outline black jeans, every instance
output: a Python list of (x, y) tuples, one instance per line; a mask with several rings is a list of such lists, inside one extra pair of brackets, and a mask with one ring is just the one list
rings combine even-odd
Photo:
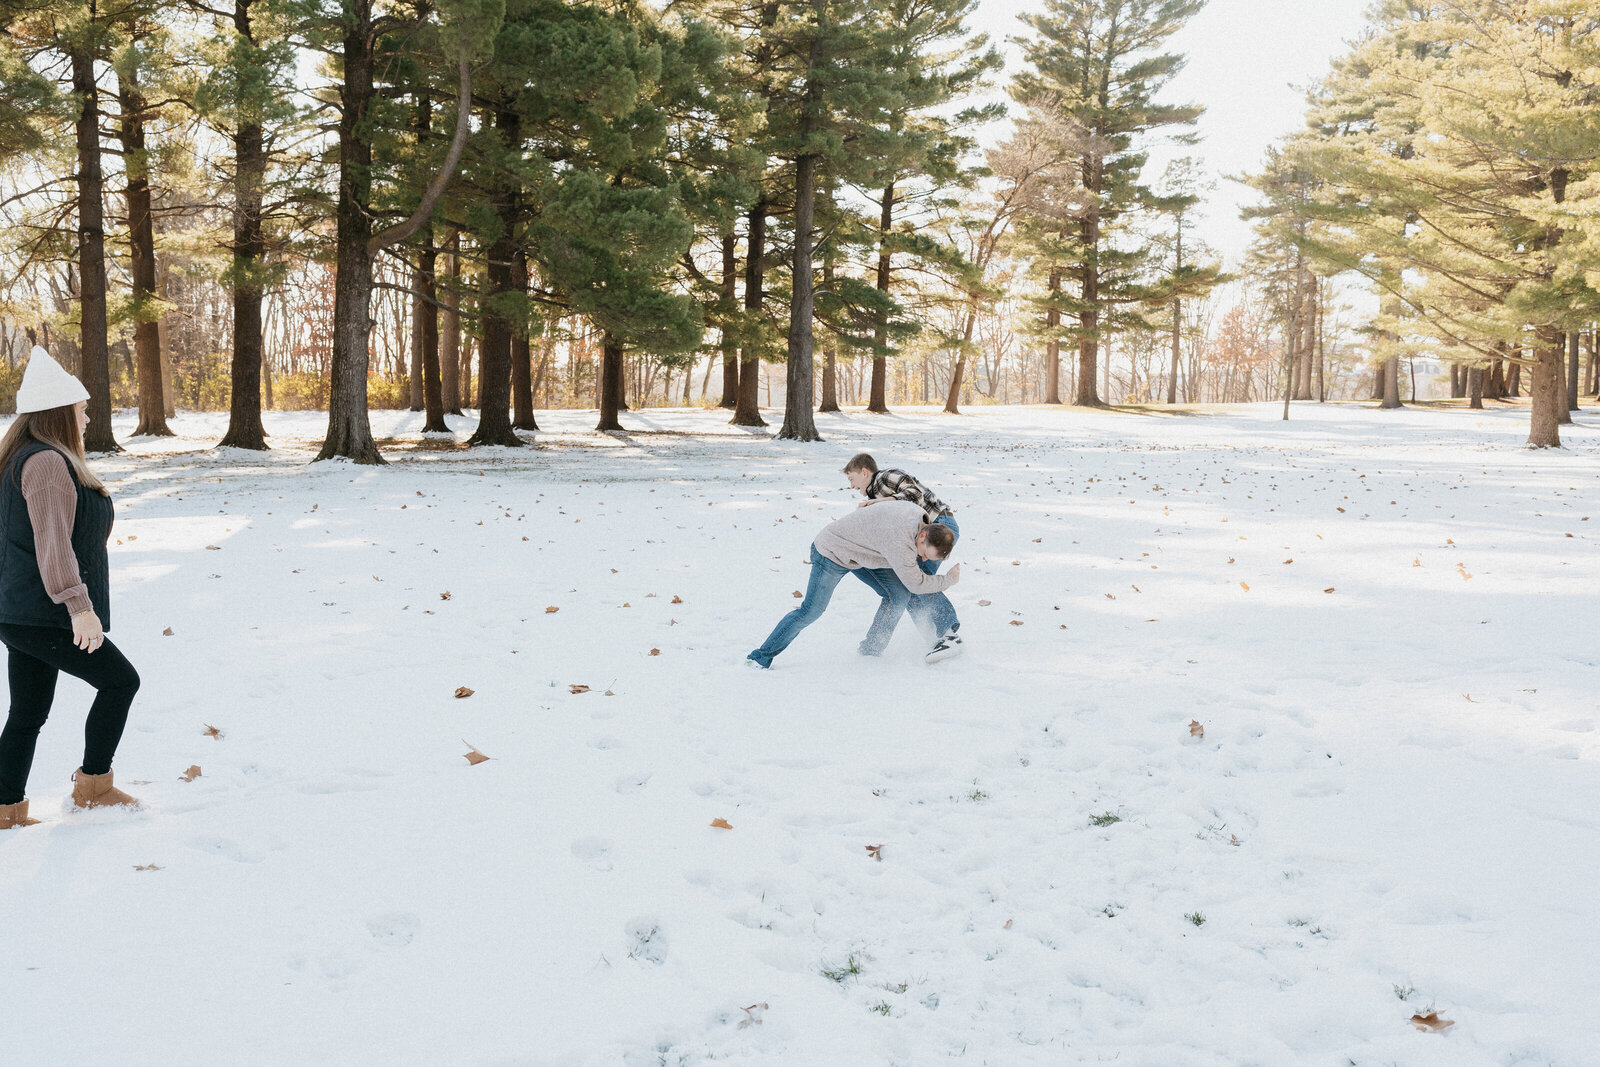
[(85, 748), (81, 767), (86, 774), (102, 774), (108, 772), (140, 681), (136, 670), (108, 638), (93, 654), (75, 647), (70, 629), (0, 624), (0, 640), (7, 646), (10, 710), (4, 729), (0, 733), (0, 806), (23, 800), (39, 732), (50, 712), (60, 671), (88, 682), (97, 692), (85, 725)]

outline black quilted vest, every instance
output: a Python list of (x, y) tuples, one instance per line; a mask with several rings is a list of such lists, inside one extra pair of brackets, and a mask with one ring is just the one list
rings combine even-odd
[[(20, 449), (0, 475), (0, 571), (0, 623), (71, 629), (70, 615), (65, 606), (51, 601), (39, 573), (33, 529), (20, 485), (21, 468), (29, 457), (50, 447), (36, 441)], [(77, 487), (77, 508), (70, 542), (93, 607), (105, 629), (110, 629), (108, 543), (115, 511), (110, 498), (80, 484), (70, 463), (67, 469)]]

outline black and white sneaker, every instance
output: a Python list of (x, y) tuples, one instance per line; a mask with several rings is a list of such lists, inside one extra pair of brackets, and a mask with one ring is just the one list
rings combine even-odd
[(929, 664), (937, 663), (960, 654), (963, 649), (962, 639), (957, 631), (951, 630), (945, 633), (925, 656), (925, 662)]

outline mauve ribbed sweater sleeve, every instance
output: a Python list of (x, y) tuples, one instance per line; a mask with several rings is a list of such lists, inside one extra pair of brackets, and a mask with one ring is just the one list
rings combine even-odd
[(52, 601), (64, 605), (72, 615), (93, 609), (87, 589), (80, 576), (79, 565), (71, 544), (77, 501), (77, 488), (69, 473), (65, 459), (53, 450), (45, 450), (30, 456), (22, 466), (20, 484), (33, 530), (37, 562), (43, 584)]

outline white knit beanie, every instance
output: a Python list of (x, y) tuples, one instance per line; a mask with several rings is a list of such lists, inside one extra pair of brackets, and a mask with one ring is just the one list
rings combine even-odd
[(17, 410), (19, 414), (43, 411), (59, 407), (66, 407), (89, 399), (89, 394), (78, 379), (66, 371), (41, 347), (34, 346), (17, 393)]

